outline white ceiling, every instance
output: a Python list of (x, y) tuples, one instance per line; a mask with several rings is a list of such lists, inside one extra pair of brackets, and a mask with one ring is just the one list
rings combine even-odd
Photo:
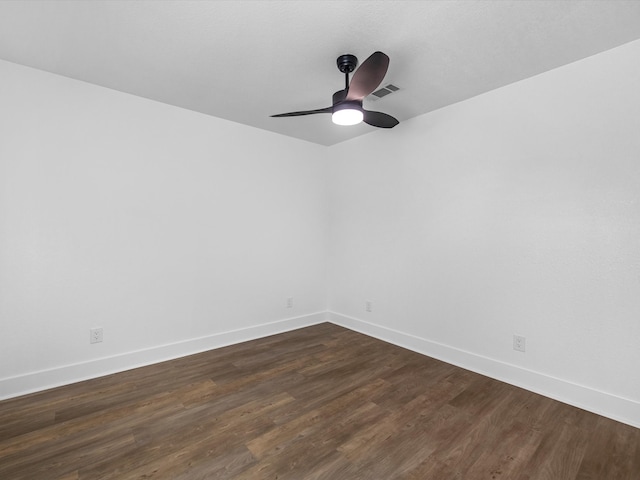
[[(333, 92), (343, 88), (343, 77), (334, 64), (338, 54), (353, 53), (362, 61), (377, 49), (389, 54), (392, 62), (384, 82), (398, 85), (402, 90), (380, 100), (365, 100), (365, 108), (387, 112), (402, 121), (640, 38), (640, 1), (606, 0), (348, 1), (95, 1), (4, 1), (0, 1), (0, 58), (91, 83), (320, 144), (331, 145), (378, 129), (364, 124), (352, 127), (333, 126), (329, 115), (273, 119), (271, 114), (330, 106)], [(385, 130), (384, 134), (393, 135), (395, 130)]]

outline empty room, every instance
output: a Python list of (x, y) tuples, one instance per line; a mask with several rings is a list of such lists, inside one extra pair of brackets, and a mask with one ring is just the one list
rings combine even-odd
[(0, 480), (256, 479), (301, 480), (640, 480), (640, 2), (623, 0), (251, 1), (0, 0)]

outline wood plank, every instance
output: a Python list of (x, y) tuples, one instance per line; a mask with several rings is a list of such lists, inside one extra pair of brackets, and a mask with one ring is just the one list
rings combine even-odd
[(326, 323), (83, 382), (0, 402), (0, 478), (15, 480), (124, 480), (137, 478), (183, 480), (215, 479), (366, 480), (483, 479), (492, 480), (640, 480), (640, 430), (342, 328)]

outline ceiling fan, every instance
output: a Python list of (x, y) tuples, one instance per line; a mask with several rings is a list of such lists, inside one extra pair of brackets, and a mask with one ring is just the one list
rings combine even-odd
[(389, 66), (389, 57), (380, 51), (376, 51), (364, 61), (352, 76), (351, 82), (349, 82), (349, 74), (353, 72), (359, 60), (353, 55), (349, 54), (342, 55), (337, 58), (337, 66), (340, 71), (345, 74), (345, 88), (334, 93), (332, 106), (320, 109), (292, 112), (274, 115), (271, 117), (291, 117), (322, 113), (331, 113), (333, 122), (339, 125), (354, 125), (363, 121), (375, 127), (386, 128), (392, 128), (399, 123), (397, 119), (385, 113), (366, 110), (362, 106), (364, 98), (375, 90), (383, 80)]

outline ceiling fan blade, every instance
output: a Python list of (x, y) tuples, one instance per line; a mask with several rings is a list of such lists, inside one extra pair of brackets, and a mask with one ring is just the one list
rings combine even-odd
[(398, 120), (390, 115), (380, 112), (371, 111), (363, 110), (363, 121), (368, 124), (375, 127), (386, 128), (392, 128), (398, 124), (400, 124)]
[(347, 100), (361, 100), (365, 97), (370, 94), (380, 85), (386, 74), (389, 63), (389, 57), (380, 51), (376, 51), (362, 63), (360, 67), (354, 72), (348, 89)]
[(325, 107), (327, 108), (313, 110), (301, 111), (285, 113), (273, 115), (270, 117), (288, 117), (308, 115), (322, 113), (332, 113), (332, 107)]

